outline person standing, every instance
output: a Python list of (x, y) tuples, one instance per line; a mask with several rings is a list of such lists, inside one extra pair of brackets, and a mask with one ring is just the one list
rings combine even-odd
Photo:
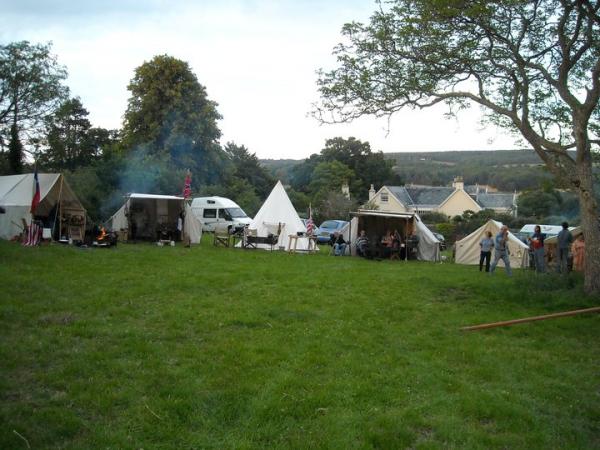
[(556, 270), (559, 273), (568, 273), (569, 270), (568, 265), (568, 261), (569, 249), (573, 241), (573, 237), (571, 233), (568, 229), (569, 225), (567, 222), (562, 222), (562, 229), (559, 233), (557, 237), (557, 246), (558, 256)]
[(369, 244), (368, 238), (367, 238), (365, 230), (361, 230), (360, 234), (355, 243), (356, 252), (358, 256), (365, 257), (370, 257)]
[(541, 227), (537, 224), (534, 229), (534, 233), (529, 239), (529, 243), (533, 256), (534, 261), (535, 269), (537, 273), (545, 273), (544, 261), (545, 255), (544, 242), (546, 235), (541, 232)]
[(573, 270), (582, 272), (584, 270), (585, 258), (585, 246), (584, 235), (580, 234), (577, 238), (572, 244), (573, 266)]
[(494, 260), (490, 268), (490, 274), (493, 274), (498, 263), (501, 258), (505, 265), (505, 269), (508, 276), (512, 276), (512, 271), (510, 265), (508, 243), (508, 228), (505, 224), (500, 228), (500, 232), (496, 235), (494, 244), (495, 250)]
[(480, 254), (479, 271), (482, 271), (484, 260), (485, 262), (485, 272), (489, 272), (490, 270), (491, 250), (494, 246), (494, 242), (492, 238), (492, 231), (487, 231), (484, 238), (479, 243), (481, 249)]

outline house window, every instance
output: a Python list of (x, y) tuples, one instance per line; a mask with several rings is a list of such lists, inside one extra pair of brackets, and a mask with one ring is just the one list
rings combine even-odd
[(217, 214), (217, 210), (215, 209), (204, 209), (203, 216), (205, 218), (216, 218)]
[(387, 203), (389, 199), (388, 197), (388, 193), (381, 193), (381, 194), (380, 198), (382, 203)]

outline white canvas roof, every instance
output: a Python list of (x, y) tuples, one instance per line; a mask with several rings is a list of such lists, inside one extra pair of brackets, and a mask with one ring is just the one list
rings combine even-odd
[[(34, 173), (0, 177), (0, 206), (5, 207), (6, 213), (0, 215), (0, 238), (10, 239), (22, 231), (22, 219), (29, 223), (31, 219), (30, 209), (33, 196), (35, 191)], [(53, 173), (49, 174), (39, 173), (38, 178), (40, 189), (40, 202), (35, 212), (36, 216), (48, 216), (60, 199), (63, 207), (78, 210), (85, 216), (85, 210), (76, 196), (64, 178), (63, 174)]]
[[(257, 237), (265, 237), (271, 234), (275, 235), (279, 234), (279, 238), (276, 247), (286, 249), (289, 241), (289, 235), (295, 235), (299, 232), (305, 233), (306, 229), (291, 202), (281, 182), (279, 180), (248, 227), (251, 230), (256, 230)], [(297, 250), (308, 250), (308, 238), (298, 239)], [(259, 245), (260, 248), (267, 249), (272, 248), (268, 245)]]
[(184, 198), (179, 196), (165, 195), (153, 194), (135, 193), (131, 193), (130, 195), (129, 193), (129, 198), (150, 199), (176, 200), (184, 200)]
[[(486, 232), (490, 231), (494, 239), (503, 224), (500, 222), (490, 219), (487, 223), (482, 226), (466, 237), (455, 243), (456, 247), (455, 262), (459, 264), (464, 264), (475, 265), (479, 264), (480, 252), (479, 242), (484, 238)], [(509, 241), (508, 245), (510, 262), (512, 267), (521, 268), (529, 267), (529, 247), (509, 231)], [(504, 264), (501, 259), (499, 265), (503, 266)]]

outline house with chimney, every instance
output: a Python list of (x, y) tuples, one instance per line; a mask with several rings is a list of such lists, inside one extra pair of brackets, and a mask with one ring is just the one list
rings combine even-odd
[(369, 193), (369, 202), (377, 206), (377, 209), (381, 211), (401, 213), (427, 213), (431, 212), (440, 213), (450, 217), (461, 215), (468, 210), (476, 212), (487, 209), (500, 213), (516, 215), (517, 211), (516, 203), (517, 193), (498, 192), (488, 186), (470, 185), (465, 186), (462, 177), (455, 177), (451, 186), (429, 186), (417, 185), (393, 186), (383, 186), (376, 192), (372, 184)]

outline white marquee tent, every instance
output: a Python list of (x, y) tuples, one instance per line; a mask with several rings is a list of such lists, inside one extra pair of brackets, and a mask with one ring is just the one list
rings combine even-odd
[(386, 230), (398, 229), (402, 236), (404, 243), (413, 230), (419, 238), (419, 243), (417, 249), (417, 259), (425, 261), (440, 261), (441, 257), (440, 252), (440, 242), (424, 223), (417, 214), (407, 213), (392, 213), (374, 210), (360, 210), (353, 214), (354, 216), (348, 225), (346, 225), (341, 231), (347, 241), (349, 237), (352, 244), (352, 254), (355, 254), (354, 243), (358, 237), (359, 229), (364, 229), (371, 238), (373, 234), (378, 237), (382, 236)]
[[(480, 257), (480, 248), (479, 243), (485, 236), (486, 232), (490, 231), (493, 239), (503, 226), (501, 222), (490, 219), (487, 223), (456, 243), (456, 247), (455, 262), (459, 264), (474, 265), (478, 265)], [(510, 255), (509, 257), (512, 268), (526, 268), (529, 264), (529, 248), (513, 234), (509, 232), (509, 240), (508, 247)], [(505, 266), (501, 259), (498, 266)]]
[[(40, 189), (40, 202), (35, 212), (35, 217), (44, 221), (44, 227), (57, 230), (57, 237), (71, 237), (68, 233), (77, 231), (79, 238), (82, 238), (85, 226), (86, 212), (79, 200), (70, 187), (62, 174), (56, 173), (45, 174), (39, 172), (38, 177)], [(5, 210), (5, 214), (0, 214), (0, 239), (11, 239), (23, 231), (23, 221), (29, 224), (31, 220), (30, 207), (35, 190), (34, 173), (27, 174), (4, 176), (0, 176), (0, 206)]]
[[(126, 233), (129, 239), (148, 239), (153, 240), (157, 238), (157, 229), (166, 228), (171, 234), (175, 234), (179, 215), (182, 210), (183, 197), (166, 195), (135, 193), (130, 193), (125, 202), (106, 223), (109, 229)], [(184, 226), (184, 231), (190, 239), (191, 243), (200, 243), (202, 231), (202, 225), (186, 203)]]
[[(248, 227), (249, 231), (256, 234), (259, 237), (266, 237), (270, 234), (279, 236), (278, 241), (273, 249), (287, 249), (290, 235), (296, 235), (299, 233), (306, 233), (306, 229), (290, 200), (281, 182), (279, 180)], [(308, 238), (298, 238), (296, 249), (305, 251), (308, 250)], [(267, 244), (258, 244), (258, 248), (269, 249), (272, 247)]]

